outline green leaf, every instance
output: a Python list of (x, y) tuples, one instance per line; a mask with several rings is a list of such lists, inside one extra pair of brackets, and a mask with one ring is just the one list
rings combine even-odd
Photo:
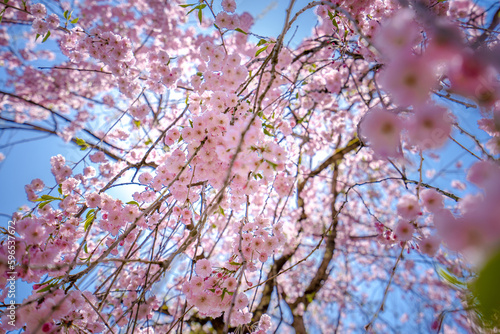
[(86, 233), (89, 228), (92, 222), (92, 220), (86, 220), (84, 226), (84, 230)]
[(236, 28), (235, 31), (237, 31), (246, 35), (248, 35), (248, 33), (239, 28)]
[(332, 22), (334, 26), (335, 26), (338, 31), (339, 29), (339, 27), (335, 19), (332, 19)]
[(231, 265), (236, 266), (241, 266), (242, 264), (243, 263), (239, 263), (237, 262), (232, 261), (228, 263)]
[(224, 217), (225, 215), (225, 213), (223, 208), (219, 205), (219, 213), (223, 215)]
[(269, 132), (266, 128), (263, 128), (264, 135), (265, 134), (268, 136), (274, 137), (274, 135)]
[(93, 214), (86, 218), (86, 220), (84, 222), (84, 229), (86, 232), (89, 228), (91, 224), (95, 218), (95, 214)]
[(84, 248), (84, 252), (88, 254), (87, 242), (86, 244), (85, 242)]
[(81, 149), (82, 151), (87, 149), (89, 145), (85, 142), (86, 141), (80, 138), (75, 138), (75, 141), (77, 145), (81, 146)]
[(438, 275), (442, 278), (448, 283), (456, 287), (461, 288), (466, 287), (466, 283), (465, 283), (461, 281), (453, 275), (443, 268), (438, 268)]
[(188, 11), (186, 15), (188, 15), (194, 11), (194, 10), (198, 9), (199, 6), (197, 6), (193, 8), (189, 11)]
[(265, 46), (257, 51), (255, 55), (256, 58), (260, 53), (261, 53), (265, 51), (267, 49), (268, 45)]
[(138, 129), (141, 125), (141, 124), (140, 120), (134, 120), (134, 124)]
[(258, 43), (257, 42), (257, 46), (259, 46), (263, 45), (267, 43), (267, 40), (263, 39), (260, 39)]
[(54, 197), (49, 195), (42, 195), (41, 197), (34, 201), (43, 201), (52, 200), (50, 201), (55, 200), (62, 200), (62, 199), (58, 197)]
[(268, 160), (264, 160), (273, 168), (274, 171), (275, 169), (275, 172), (278, 165), (277, 164), (272, 162)]
[(190, 7), (196, 5), (196, 3), (192, 4), (188, 4), (180, 5), (183, 9), (184, 8)]
[(131, 204), (135, 205), (140, 206), (138, 202), (134, 201), (130, 201), (125, 204)]
[(41, 35), (40, 34), (36, 34), (35, 43), (37, 40)]
[(201, 7), (198, 11), (198, 18), (201, 25), (202, 22), (202, 11)]
[(473, 295), (477, 298), (478, 306), (478, 310), (482, 316), (485, 326), (489, 327), (494, 325), (500, 323), (500, 289), (497, 288), (500, 281), (500, 252), (497, 252), (486, 264), (479, 273), (477, 280), (473, 283), (472, 288)]
[(43, 209), (46, 205), (52, 202), (52, 200), (48, 201), (40, 203), (41, 204), (37, 207), (40, 209)]
[(88, 211), (86, 215), (86, 219), (87, 218), (96, 211), (94, 210), (96, 209), (92, 209)]
[(193, 123), (191, 119), (189, 119), (189, 123), (191, 128), (193, 128)]
[(68, 15), (67, 17), (69, 11), (67, 10), (65, 11), (64, 11), (63, 15), (65, 19), (68, 19)]
[(37, 290), (37, 293), (45, 292), (50, 290), (51, 289), (53, 285), (49, 285), (39, 290)]
[(74, 20), (70, 21), (70, 23), (75, 24), (78, 22), (79, 18), (75, 18)]

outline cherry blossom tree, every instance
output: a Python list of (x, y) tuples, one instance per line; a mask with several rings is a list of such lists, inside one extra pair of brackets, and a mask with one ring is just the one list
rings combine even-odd
[[(500, 242), (500, 165), (499, 4), (466, 0), (289, 1), (277, 38), (253, 33), (254, 16), (239, 10), (235, 0), (107, 1), (86, 0), (77, 2), (7, 0), (0, 3), (0, 52), (6, 81), (1, 90), (0, 125), (3, 131), (28, 131), (58, 137), (81, 154), (78, 161), (70, 161), (60, 154), (49, 159), (53, 179), (35, 179), (24, 187), (31, 206), (12, 215), (12, 224), (2, 230), (0, 246), (1, 332), (20, 330), (27, 333), (222, 333), (445, 332), (484, 332), (498, 330), (498, 294), (489, 282), (499, 273), (495, 254)], [(17, 279), (33, 284), (28, 298), (14, 301), (9, 294), (13, 271)], [(297, 19), (312, 11), (316, 21), (308, 37), (298, 41), (295, 35)]]

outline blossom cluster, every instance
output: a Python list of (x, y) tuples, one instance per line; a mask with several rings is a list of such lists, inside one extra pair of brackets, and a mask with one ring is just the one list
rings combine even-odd
[[(279, 225), (272, 226), (267, 218), (259, 218), (252, 222), (240, 222), (239, 235), (233, 242), (233, 254), (222, 267), (214, 269), (210, 260), (204, 259), (197, 261), (195, 271), (197, 275), (193, 277), (183, 285), (183, 290), (189, 303), (197, 308), (205, 316), (218, 317), (224, 312), (226, 318), (233, 306), (238, 312), (231, 314), (231, 327), (249, 323), (253, 316), (248, 309), (248, 298), (244, 292), (236, 293), (239, 286), (238, 279), (246, 270), (252, 272), (257, 270), (256, 261), (263, 263), (285, 243), (285, 237)], [(246, 283), (251, 286), (251, 282)]]
[(31, 13), (35, 18), (32, 23), (32, 27), (35, 32), (40, 35), (46, 35), (49, 29), (56, 29), (59, 25), (59, 18), (56, 14), (52, 14), (47, 17), (47, 10), (45, 6), (41, 3), (36, 3), (30, 6)]
[[(80, 328), (85, 328), (89, 331), (96, 333), (104, 331), (105, 327), (103, 323), (99, 321), (99, 317), (87, 300), (95, 305), (98, 299), (89, 291), (80, 292), (75, 290), (67, 293), (60, 289), (45, 296), (43, 302), (39, 303), (35, 302), (33, 298), (29, 298), (24, 302), (31, 302), (19, 308), (16, 319), (16, 324), (13, 329), (20, 329), (25, 326), (25, 330), (30, 332), (51, 333), (63, 332), (72, 333), (78, 333)], [(34, 288), (40, 290), (46, 286), (38, 285)], [(3, 316), (2, 322), (7, 324), (7, 317)]]
[(486, 161), (482, 161), (476, 163), (469, 169), (467, 179), (481, 189), (484, 192), (473, 195), (470, 194), (460, 201), (458, 211), (453, 213), (450, 209), (444, 208), (434, 211), (433, 221), (439, 235), (450, 249), (460, 251), (475, 249), (489, 250), (496, 247), (500, 238), (500, 233), (498, 221), (498, 202), (500, 198), (499, 188), (500, 176), (500, 169), (498, 165), (492, 162)]
[[(382, 157), (393, 157), (401, 155), (401, 143), (402, 129), (406, 132), (407, 142), (422, 151), (441, 148), (447, 141), (456, 122), (451, 113), (431, 100), (431, 94), (439, 87), (439, 79), (445, 77), (450, 92), (460, 94), (475, 100), (483, 108), (491, 108), (500, 97), (500, 86), (495, 79), (499, 73), (488, 61), (484, 61), (470, 49), (461, 46), (459, 42), (453, 39), (458, 33), (453, 26), (435, 27), (426, 31), (428, 36), (423, 49), (416, 48), (423, 43), (419, 33), (423, 25), (412, 9), (401, 9), (395, 16), (383, 24), (373, 43), (382, 50), (383, 56), (387, 58), (387, 64), (379, 75), (379, 81), (384, 89), (390, 94), (392, 101), (397, 107), (389, 111), (385, 108), (372, 108), (366, 115), (360, 126), (361, 134), (376, 153)], [(401, 108), (412, 107), (408, 112), (402, 112)]]

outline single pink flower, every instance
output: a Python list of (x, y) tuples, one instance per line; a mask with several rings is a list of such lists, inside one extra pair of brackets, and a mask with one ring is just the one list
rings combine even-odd
[(401, 241), (408, 241), (412, 239), (413, 234), (415, 230), (415, 227), (410, 222), (403, 220), (399, 222), (394, 230), (394, 234), (395, 234), (397, 239)]
[(399, 201), (397, 205), (397, 211), (399, 215), (403, 218), (407, 220), (414, 220), (421, 212), (421, 210), (418, 202), (416, 198), (412, 196), (408, 195), (404, 195)]
[(223, 9), (228, 12), (229, 12), (233, 13), (236, 9), (236, 2), (233, 0), (222, 0), (221, 4)]
[(202, 277), (209, 277), (212, 271), (212, 267), (210, 261), (207, 259), (201, 259), (196, 262), (196, 274)]
[(452, 119), (445, 108), (432, 104), (428, 104), (414, 109), (414, 113), (411, 118), (407, 121), (406, 125), (411, 143), (418, 146), (421, 150), (441, 148), (448, 139), (452, 129)]
[(30, 8), (31, 14), (37, 18), (38, 19), (42, 19), (46, 17), (47, 11), (46, 6), (40, 3), (36, 3), (30, 6)]
[(391, 95), (395, 103), (401, 106), (415, 105), (419, 105), (424, 103), (428, 100), (430, 92), (437, 84), (437, 73), (435, 63), (424, 58), (415, 56), (407, 53), (401, 53), (386, 65), (380, 75), (379, 80), (385, 91)]
[(426, 189), (421, 192), (420, 197), (421, 198), (423, 203), (426, 210), (430, 212), (435, 212), (443, 208), (444, 206), (443, 201), (443, 197), (440, 193), (433, 189)]
[(488, 188), (492, 183), (498, 185), (500, 181), (500, 169), (497, 165), (492, 162), (488, 161), (480, 161), (471, 166), (468, 172), (467, 176), (467, 180), (484, 189)]
[(364, 142), (365, 142), (373, 149), (375, 153), (383, 157), (394, 156), (399, 155), (400, 135), (402, 128), (402, 123), (398, 116), (398, 115), (380, 108), (374, 108), (367, 112), (367, 113), (360, 122), (360, 134)]
[(419, 246), (422, 253), (426, 254), (432, 257), (434, 256), (439, 248), (440, 244), (440, 240), (438, 237), (434, 236), (430, 236), (428, 237), (423, 239), (419, 242)]
[(383, 23), (381, 28), (375, 32), (374, 41), (375, 46), (389, 58), (396, 58), (403, 52), (410, 52), (412, 48), (418, 43), (421, 38), (421, 35), (419, 27), (415, 20), (415, 14), (412, 9), (406, 8), (408, 9), (402, 9), (393, 15), (392, 18)]

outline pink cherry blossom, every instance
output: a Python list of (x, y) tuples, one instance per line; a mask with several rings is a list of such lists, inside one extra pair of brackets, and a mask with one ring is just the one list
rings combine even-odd
[(446, 142), (451, 132), (452, 120), (446, 109), (436, 105), (425, 105), (415, 109), (414, 113), (408, 121), (406, 125), (411, 142), (423, 150), (441, 148)]
[(222, 2), (221, 4), (223, 8), (225, 11), (233, 13), (236, 9), (236, 2), (233, 0), (222, 0)]
[(420, 206), (416, 198), (410, 195), (404, 195), (398, 202), (397, 207), (397, 211), (399, 215), (403, 218), (407, 220), (414, 220), (421, 212)]
[(37, 18), (38, 19), (43, 19), (47, 15), (47, 11), (46, 6), (40, 3), (36, 3), (30, 6), (30, 8), (31, 14)]
[(395, 156), (398, 154), (400, 142), (400, 135), (402, 128), (402, 123), (397, 114), (378, 108), (371, 110), (365, 115), (360, 124), (360, 134), (371, 148), (378, 154), (383, 157), (391, 156)]
[(59, 22), (60, 22), (59, 18), (56, 14), (52, 14), (48, 16), (47, 21), (48, 24), (50, 28), (55, 29), (59, 26)]
[(211, 262), (207, 259), (203, 259), (196, 262), (196, 272), (199, 276), (204, 277), (208, 277), (211, 273), (212, 269)]
[(401, 219), (394, 230), (394, 234), (396, 235), (397, 240), (404, 241), (409, 241), (412, 239), (415, 229), (414, 225), (407, 221)]
[(443, 197), (440, 193), (433, 189), (424, 189), (420, 194), (421, 199), (426, 210), (430, 212), (436, 212), (444, 207), (443, 201)]
[(440, 244), (440, 240), (438, 237), (434, 236), (429, 236), (429, 237), (422, 239), (419, 243), (420, 248), (423, 253), (428, 255), (432, 257), (435, 256), (436, 253), (439, 248)]
[(47, 23), (41, 19), (39, 18), (37, 18), (33, 21), (32, 26), (33, 28), (36, 33), (40, 35), (45, 35), (47, 32), (49, 28)]
[(409, 53), (411, 50), (417, 43), (421, 37), (418, 25), (415, 19), (415, 12), (408, 8), (399, 10), (390, 20), (384, 22), (379, 32), (376, 36), (374, 41), (377, 47), (388, 57), (397, 57), (402, 53)]
[(468, 172), (467, 176), (467, 180), (471, 182), (484, 189), (490, 188), (490, 186), (494, 185), (498, 185), (498, 181), (500, 177), (500, 168), (495, 164), (491, 162), (487, 161), (480, 161), (471, 166)]
[(435, 88), (437, 84), (437, 71), (436, 66), (433, 62), (421, 57), (402, 52), (384, 68), (380, 75), (379, 81), (383, 87), (392, 97), (395, 103), (402, 106), (407, 106), (411, 104), (420, 105), (426, 102), (430, 94), (431, 89)]

